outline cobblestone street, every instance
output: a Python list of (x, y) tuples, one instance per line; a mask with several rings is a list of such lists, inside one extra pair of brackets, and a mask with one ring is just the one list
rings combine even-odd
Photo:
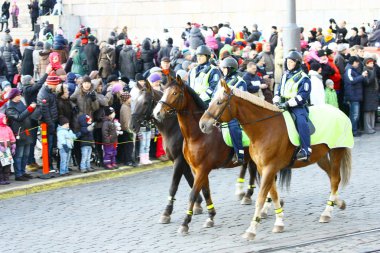
[[(1, 201), (0, 206), (0, 252), (181, 252), (344, 252), (364, 252), (380, 250), (380, 225), (379, 221), (380, 199), (378, 182), (380, 178), (380, 134), (366, 135), (356, 139), (353, 154), (353, 168), (351, 180), (348, 186), (340, 191), (340, 197), (346, 201), (347, 209), (342, 211), (335, 207), (332, 222), (322, 225), (318, 221), (329, 195), (329, 181), (325, 173), (314, 165), (300, 170), (294, 170), (290, 190), (280, 190), (280, 196), (285, 200), (285, 233), (275, 234), (271, 232), (274, 222), (273, 209), (268, 219), (262, 222), (255, 241), (247, 241), (240, 236), (248, 227), (254, 211), (254, 206), (241, 206), (234, 195), (235, 183), (238, 173), (238, 168), (213, 171), (210, 176), (212, 195), (217, 214), (215, 218), (215, 227), (207, 229), (202, 226), (207, 217), (206, 213), (195, 216), (190, 224), (190, 233), (186, 236), (177, 235), (177, 230), (185, 213), (189, 191), (187, 184), (182, 180), (177, 196), (171, 223), (166, 225), (158, 224), (158, 219), (165, 206), (172, 172), (170, 168), (142, 173), (117, 179), (35, 194)], [(256, 200), (257, 189), (254, 196)]]

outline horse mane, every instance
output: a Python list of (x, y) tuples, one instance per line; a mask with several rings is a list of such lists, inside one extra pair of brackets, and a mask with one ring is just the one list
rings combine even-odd
[(233, 89), (233, 91), (234, 95), (240, 98), (265, 109), (276, 112), (281, 112), (281, 110), (272, 104), (269, 103), (263, 99), (256, 96), (248, 92), (242, 91), (238, 89)]
[(186, 85), (186, 88), (193, 99), (195, 103), (201, 110), (206, 111), (208, 107), (208, 106), (199, 96), (190, 86)]

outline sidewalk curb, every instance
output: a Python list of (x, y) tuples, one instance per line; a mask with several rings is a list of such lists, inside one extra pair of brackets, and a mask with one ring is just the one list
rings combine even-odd
[(59, 177), (56, 179), (47, 180), (43, 182), (33, 183), (28, 185), (18, 186), (8, 189), (0, 190), (0, 200), (3, 200), (20, 196), (63, 188), (84, 184), (96, 182), (137, 174), (143, 172), (161, 169), (172, 165), (171, 160), (166, 162), (161, 162), (153, 163), (152, 165), (133, 168), (128, 166), (124, 166), (116, 170), (107, 171), (105, 170), (98, 171), (85, 174), (74, 175), (69, 177)]

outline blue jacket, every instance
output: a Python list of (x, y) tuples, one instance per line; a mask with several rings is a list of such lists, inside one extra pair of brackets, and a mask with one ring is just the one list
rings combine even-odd
[(67, 42), (63, 36), (61, 35), (56, 35), (54, 36), (53, 49), (56, 50), (63, 50), (67, 44)]
[(344, 91), (345, 99), (348, 101), (355, 102), (359, 102), (363, 100), (363, 85), (364, 77), (354, 68), (349, 64), (347, 64), (344, 75)]
[(87, 123), (86, 118), (86, 114), (81, 114), (78, 118), (79, 123), (80, 127), (81, 137), (80, 135), (80, 140), (84, 142), (80, 142), (81, 146), (92, 146), (93, 143), (92, 142), (94, 141), (93, 130), (91, 131), (88, 127), (91, 125)]
[(244, 74), (243, 78), (246, 83), (247, 87), (247, 91), (251, 93), (256, 93), (259, 91), (260, 87), (259, 85), (264, 82), (262, 80), (257, 74), (255, 75), (252, 74), (248, 72)]
[[(311, 88), (311, 82), (309, 78), (308, 77), (304, 77), (298, 85), (298, 89), (297, 96), (293, 99), (289, 99), (289, 104), (291, 107), (298, 106), (302, 106), (306, 104), (310, 98)], [(276, 92), (275, 91), (275, 95), (281, 96), (281, 88), (283, 84), (286, 84), (286, 81), (293, 77), (295, 75), (300, 73), (301, 69), (302, 68), (298, 68), (297, 70), (290, 71), (286, 71), (281, 80), (281, 82)], [(293, 104), (295, 100), (296, 105), (293, 105)]]
[(57, 145), (58, 149), (62, 149), (63, 147), (63, 145), (67, 145), (70, 149), (72, 149), (74, 145), (74, 140), (78, 138), (76, 136), (71, 130), (67, 128), (63, 128), (62, 126), (58, 126), (57, 131)]

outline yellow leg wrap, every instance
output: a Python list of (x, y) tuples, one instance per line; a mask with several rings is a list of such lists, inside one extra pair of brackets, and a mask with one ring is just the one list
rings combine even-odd
[(193, 215), (193, 211), (189, 210), (187, 211), (187, 215)]
[(257, 187), (254, 185), (248, 185), (248, 189), (253, 189)]
[(327, 205), (332, 206), (332, 208), (335, 204), (335, 202), (333, 201), (329, 201), (331, 200), (327, 201)]
[(209, 210), (214, 208), (214, 205), (212, 204), (208, 206), (207, 207), (208, 211)]
[(277, 208), (279, 209), (275, 209), (275, 213), (278, 214), (282, 213), (283, 211), (283, 209), (281, 208)]
[(237, 181), (237, 183), (244, 183), (245, 181), (245, 179), (243, 178), (238, 178)]

